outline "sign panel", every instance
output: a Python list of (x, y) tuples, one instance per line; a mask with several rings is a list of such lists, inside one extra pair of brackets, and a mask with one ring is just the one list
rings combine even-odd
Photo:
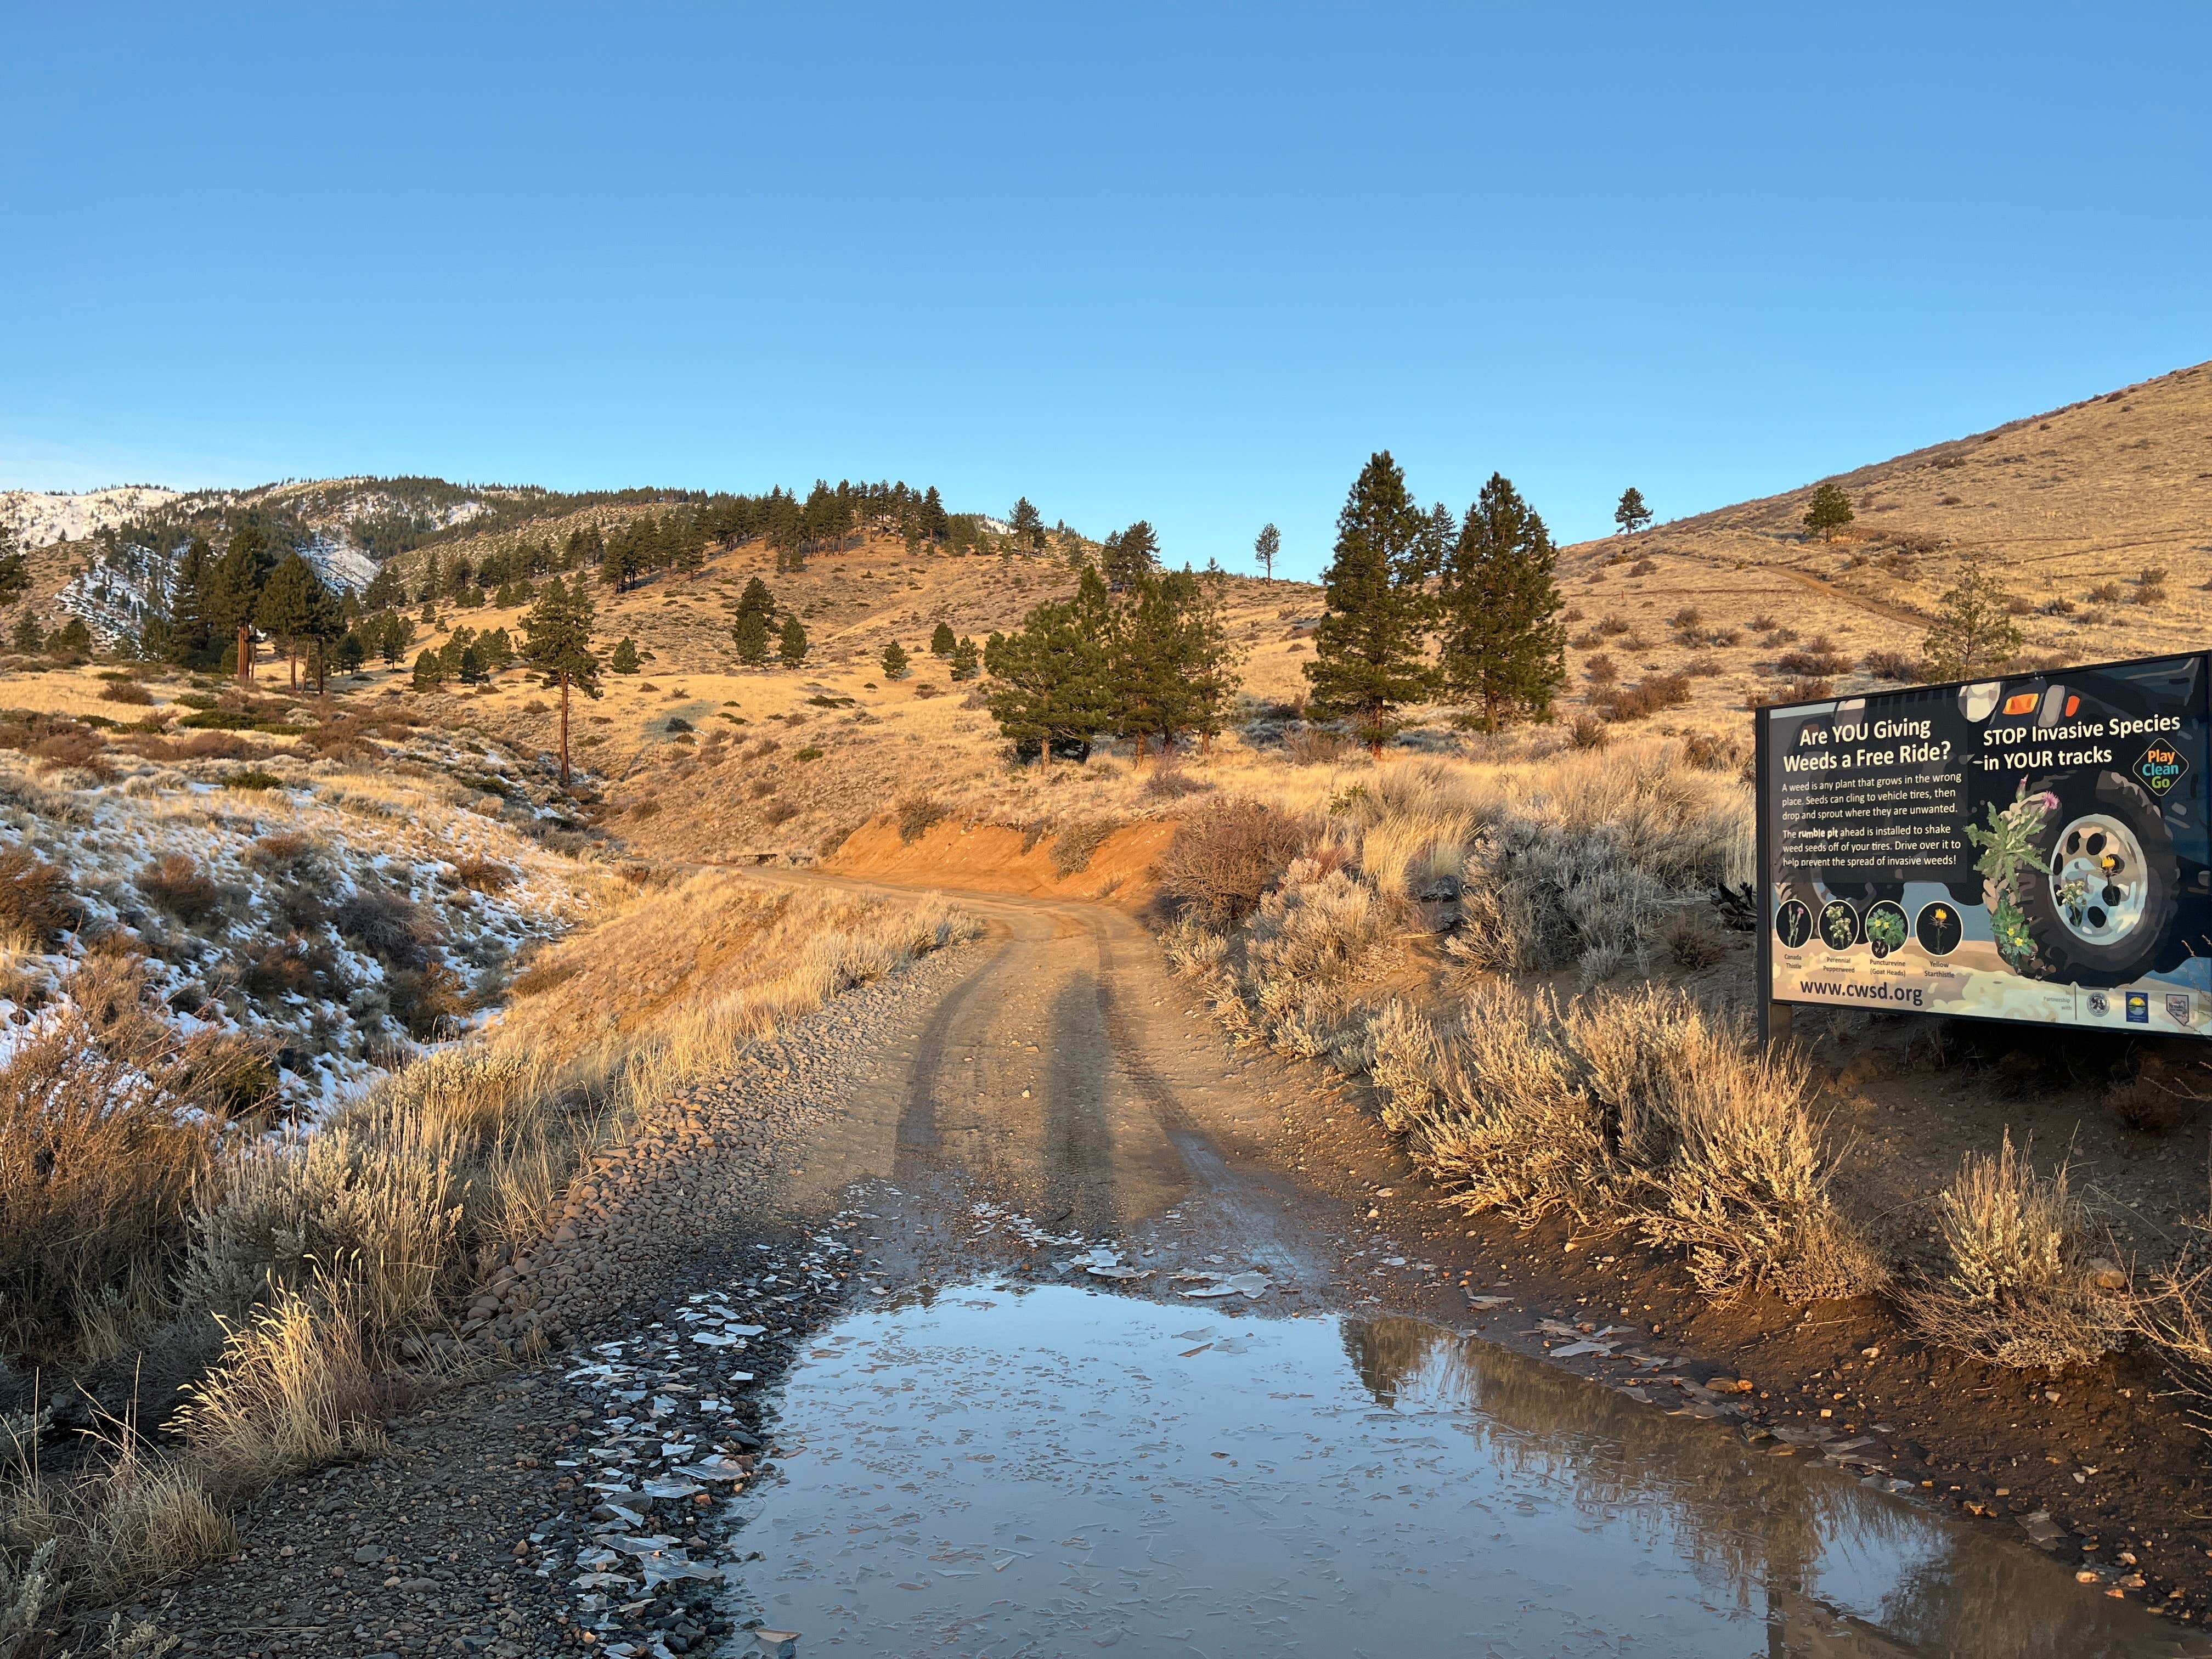
[(2098, 1027), (2148, 1034), (2212, 1035), (2212, 845), (2209, 845), (2208, 655), (2199, 653), (1759, 710), (1758, 720), (1759, 860), (1770, 914), (1760, 956), (1771, 1000)]

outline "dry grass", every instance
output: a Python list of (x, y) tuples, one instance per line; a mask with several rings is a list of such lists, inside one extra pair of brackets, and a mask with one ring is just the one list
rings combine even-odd
[(1442, 1023), (1395, 1003), (1375, 1020), (1373, 1079), (1383, 1096), (1385, 1123), (1407, 1135), (1416, 1157), (1470, 1212), (1497, 1211), (1524, 1224), (1558, 1207), (1585, 1221), (1632, 1221), (1651, 1243), (1683, 1250), (1699, 1289), (1717, 1301), (1763, 1287), (1796, 1298), (1857, 1294), (1883, 1281), (1880, 1260), (1833, 1200), (1834, 1152), (1806, 1110), (1806, 1072), (1795, 1058), (1757, 1056), (1740, 1019), (1716, 1018), (1680, 992), (1656, 988), (1601, 995), (1563, 1011), (1547, 997), (1484, 986)]
[(188, 1206), (210, 1166), (214, 1137), (206, 1124), (180, 1119), (179, 1108), (191, 1102), (167, 1086), (179, 1055), (157, 1050), (110, 1054), (88, 1017), (77, 1012), (23, 1044), (0, 1073), (0, 1334), (13, 1352), (93, 1358), (132, 1323), (166, 1307), (169, 1270), (182, 1251)]
[(169, 1426), (182, 1435), (196, 1464), (220, 1490), (242, 1493), (287, 1472), (380, 1449), (384, 1444), (370, 1364), (359, 1322), (345, 1311), (346, 1293), (326, 1279), (313, 1296), (286, 1291), (246, 1319), (228, 1328), (222, 1357), (175, 1413)]

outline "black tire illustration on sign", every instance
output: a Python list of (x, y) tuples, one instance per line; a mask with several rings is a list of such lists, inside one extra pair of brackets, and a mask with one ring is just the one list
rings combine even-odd
[(2102, 770), (2093, 775), (2051, 779), (2030, 786), (2030, 793), (2049, 793), (2059, 801), (2037, 838), (2046, 865), (2043, 878), (2023, 872), (2017, 883), (2022, 908), (2049, 977), (2079, 984), (2110, 986), (2127, 982), (2152, 969), (2176, 912), (2179, 885), (2179, 866), (2172, 837), (2159, 807), (2139, 786), (2120, 773)]

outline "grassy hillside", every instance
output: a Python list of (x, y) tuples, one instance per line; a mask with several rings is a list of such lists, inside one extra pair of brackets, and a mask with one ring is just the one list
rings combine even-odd
[[(1569, 654), (1577, 692), (1565, 713), (1591, 702), (1588, 662), (1602, 651), (1626, 679), (1687, 671), (1695, 684), (1691, 702), (1661, 723), (1713, 725), (1730, 719), (1753, 693), (1773, 693), (1797, 674), (1784, 659), (1825, 637), (1850, 667), (1828, 676), (1839, 689), (1868, 689), (1884, 683), (1863, 667), (1870, 653), (1914, 656), (1939, 599), (1966, 555), (1984, 554), (2014, 597), (2029, 654), (2100, 661), (2203, 646), (2212, 608), (2204, 575), (2212, 544), (2212, 363), (1746, 502), (1682, 520), (1638, 535), (1587, 542), (1564, 550), (1560, 574), (1581, 642)], [(1801, 522), (1814, 487), (1837, 483), (1852, 501), (1855, 521), (1826, 542), (1808, 535)], [(2139, 604), (2145, 568), (2166, 570), (2163, 600)], [(1698, 618), (1686, 635), (1668, 623), (1687, 609)], [(1593, 637), (1595, 625), (1618, 622), (1627, 628)]]

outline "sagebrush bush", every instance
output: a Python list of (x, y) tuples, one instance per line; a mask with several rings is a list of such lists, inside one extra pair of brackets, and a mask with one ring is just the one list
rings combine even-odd
[(1996, 1157), (1970, 1151), (1936, 1202), (1936, 1221), (1943, 1256), (1936, 1269), (1903, 1291), (1903, 1302), (1924, 1338), (2005, 1365), (2057, 1367), (2090, 1361), (2119, 1347), (2130, 1312), (2124, 1301), (2093, 1283), (2090, 1221), (2062, 1165), (2048, 1177), (2038, 1176), (2027, 1155), (2014, 1149), (2008, 1132)]

